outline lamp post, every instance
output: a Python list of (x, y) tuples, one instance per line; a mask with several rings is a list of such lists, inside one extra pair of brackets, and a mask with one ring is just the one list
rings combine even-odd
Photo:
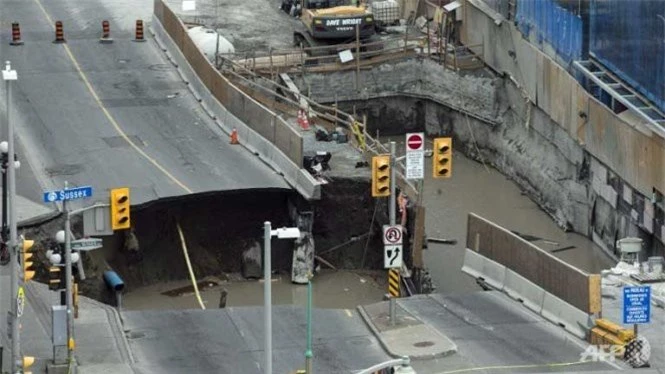
[[(16, 164), (13, 162), (9, 162), (7, 179), (8, 183), (9, 227), (9, 242), (11, 277), (11, 292), (10, 296), (12, 301), (10, 314), (12, 326), (12, 331), (11, 372), (16, 372), (20, 371), (21, 363), (19, 357), (20, 353), (18, 311), (18, 291), (19, 287), (18, 268), (17, 232), (15, 194), (16, 196)], [(9, 155), (15, 155), (13, 125), (10, 119), (10, 114), (11, 110), (9, 105), (11, 93), (10, 88), (10, 81), (17, 81), (17, 72), (11, 69), (10, 61), (6, 61), (6, 67), (2, 74), (6, 89), (6, 115), (8, 143), (7, 151)]]
[(297, 227), (293, 228), (283, 228), (272, 230), (271, 226), (271, 222), (267, 221), (264, 224), (264, 301), (264, 355), (265, 359), (264, 370), (264, 374), (272, 374), (272, 322), (271, 299), (271, 240), (274, 235), (279, 239), (295, 239), (300, 238), (300, 231)]
[(306, 309), (307, 317), (307, 348), (305, 354), (306, 374), (313, 374), (312, 363), (313, 356), (312, 343), (312, 284), (311, 279), (312, 277), (311, 272), (308, 277), (307, 292), (307, 311)]

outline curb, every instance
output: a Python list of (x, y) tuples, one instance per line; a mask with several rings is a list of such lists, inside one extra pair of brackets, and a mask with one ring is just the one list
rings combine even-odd
[(397, 354), (386, 344), (382, 337), (380, 333), (365, 310), (361, 305), (356, 308), (361, 317), (372, 333), (377, 339), (382, 347), (386, 352), (389, 355), (394, 358), (401, 358), (405, 356)]
[(85, 297), (82, 297), (82, 301), (99, 308), (105, 310), (111, 328), (116, 332), (116, 340), (119, 344), (118, 350), (119, 349), (121, 355), (126, 362), (130, 366), (136, 362), (132, 354), (128, 341), (124, 332), (123, 325), (120, 314), (115, 308), (96, 300)]
[[(384, 340), (363, 306), (358, 306), (356, 309), (366, 324), (372, 332), (386, 352), (391, 356), (395, 358), (402, 358), (406, 356), (399, 354), (392, 350)], [(453, 341), (446, 337), (454, 346), (454, 348), (445, 351), (441, 351), (437, 353), (417, 355), (408, 355), (409, 359), (414, 360), (424, 360), (440, 358), (452, 355), (457, 352), (457, 346)], [(435, 331), (439, 334), (445, 336), (440, 332), (414, 315), (401, 305), (402, 308), (414, 318), (418, 320), (421, 324)], [(429, 297), (425, 295), (424, 298)]]

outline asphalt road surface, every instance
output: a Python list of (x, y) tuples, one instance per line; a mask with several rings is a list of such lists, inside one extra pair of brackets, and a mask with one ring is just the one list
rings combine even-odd
[[(60, 1), (40, 0), (19, 1), (1, 0), (1, 7), (9, 11), (0, 12), (0, 22), (3, 41), (0, 45), (1, 60), (10, 60), (19, 77), (12, 85), (11, 106), (12, 121), (22, 144), (27, 151), (25, 157), (32, 167), (42, 189), (61, 189), (66, 181), (72, 186), (92, 185), (96, 192), (93, 200), (106, 199), (106, 189), (119, 186), (132, 187), (132, 204), (140, 204), (156, 199), (194, 193), (242, 189), (289, 189), (284, 179), (242, 147), (230, 145), (227, 138), (206, 115), (153, 41), (138, 43), (132, 41), (134, 20), (140, 18), (147, 21), (152, 11), (152, 2), (144, 1), (134, 2), (120, 1), (108, 6), (100, 0), (77, 1), (71, 0)], [(8, 46), (12, 21), (20, 22), (24, 46)], [(112, 44), (100, 44), (101, 22), (106, 19), (111, 22)], [(55, 19), (63, 22), (66, 44), (53, 44)], [(28, 197), (40, 202), (41, 195), (35, 196), (34, 187)], [(6, 96), (3, 88), (0, 98), (4, 104)]]
[[(136, 373), (178, 373), (259, 374), (263, 372), (263, 308), (251, 307), (219, 309), (167, 311), (135, 311), (123, 313), (124, 324), (135, 361), (134, 368)], [(314, 370), (318, 373), (350, 373), (390, 359), (357, 314), (352, 311), (315, 309), (313, 315), (313, 338)], [(298, 369), (304, 369), (304, 354), (306, 346), (306, 319), (303, 307), (275, 306), (273, 310), (273, 373), (291, 373)]]

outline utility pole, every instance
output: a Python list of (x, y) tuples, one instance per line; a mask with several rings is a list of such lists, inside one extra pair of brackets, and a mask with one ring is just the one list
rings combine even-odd
[[(20, 343), (18, 313), (18, 292), (20, 280), (17, 273), (19, 265), (18, 258), (17, 233), (16, 210), (16, 162), (8, 162), (8, 175), (9, 229), (9, 250), (11, 258), (10, 264), (11, 278), (11, 308), (10, 315), (12, 327), (11, 373), (18, 373), (21, 365), (20, 354)], [(6, 111), (8, 151), (9, 159), (15, 155), (13, 125), (10, 119), (10, 108), (11, 86), (9, 82), (13, 80), (17, 80), (17, 72), (11, 69), (10, 62), (6, 60), (6, 67), (2, 74), (5, 81), (6, 89)]]
[[(395, 169), (397, 165), (396, 160), (396, 143), (393, 141), (390, 142), (390, 185), (389, 208), (389, 223), (392, 228), (396, 225), (396, 196), (395, 198), (396, 190), (396, 182), (395, 178), (396, 174)], [(390, 324), (394, 326), (396, 317), (396, 298), (391, 295), (389, 301), (389, 310)], [(397, 272), (399, 275), (399, 269), (391, 269)], [(390, 279), (390, 269), (388, 276)]]

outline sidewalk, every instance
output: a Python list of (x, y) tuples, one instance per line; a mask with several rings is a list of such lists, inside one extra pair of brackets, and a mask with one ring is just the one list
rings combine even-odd
[[(79, 316), (74, 322), (74, 330), (76, 346), (75, 355), (78, 366), (76, 373), (96, 373), (121, 374), (134, 372), (131, 367), (133, 360), (117, 313), (112, 307), (81, 296), (79, 303)], [(25, 286), (26, 294), (26, 302), (25, 311), (20, 321), (22, 327), (21, 332), (21, 351), (23, 355), (36, 357), (36, 362), (31, 369), (35, 372), (45, 372), (47, 364), (52, 362), (53, 356), (51, 341), (51, 305), (59, 305), (59, 297), (55, 292), (49, 291), (47, 285), (31, 282)], [(9, 370), (9, 363), (11, 346), (6, 334), (6, 324), (0, 324), (2, 344), (5, 348), (4, 357), (4, 369)], [(0, 292), (0, 305), (9, 305), (9, 276), (0, 277), (3, 292)]]
[(397, 299), (395, 324), (391, 326), (389, 315), (389, 302), (385, 301), (358, 307), (359, 313), (370, 329), (379, 340), (386, 351), (391, 355), (397, 357), (407, 356), (413, 359), (430, 359), (443, 357), (457, 352), (457, 347), (450, 339), (434, 328), (425, 323), (402, 307)]

